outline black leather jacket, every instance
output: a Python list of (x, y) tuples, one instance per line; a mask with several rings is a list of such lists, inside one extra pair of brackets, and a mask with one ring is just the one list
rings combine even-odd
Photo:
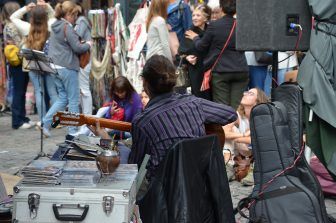
[(179, 222), (202, 223), (234, 223), (233, 207), (230, 192), (229, 185), (225, 169), (224, 160), (223, 156), (221, 152), (217, 136), (206, 136), (200, 138), (183, 140), (173, 146), (170, 150), (158, 169), (155, 177), (150, 184), (148, 192), (139, 203), (141, 219), (145, 223), (175, 223)]

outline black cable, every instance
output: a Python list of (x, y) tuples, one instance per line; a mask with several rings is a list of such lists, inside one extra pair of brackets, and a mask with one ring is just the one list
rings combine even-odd
[(279, 65), (280, 63), (285, 61), (291, 57), (295, 55), (295, 53), (294, 53), (290, 55), (284, 59), (278, 62)]

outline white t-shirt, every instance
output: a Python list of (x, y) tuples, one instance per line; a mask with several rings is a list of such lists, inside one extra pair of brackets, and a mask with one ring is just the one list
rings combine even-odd
[[(278, 69), (283, 69), (296, 67), (298, 64), (297, 56), (294, 51), (289, 51), (285, 52), (278, 52), (278, 62), (280, 62), (279, 64), (278, 65)], [(279, 61), (283, 61), (281, 62)], [(287, 58), (289, 59), (286, 59)]]

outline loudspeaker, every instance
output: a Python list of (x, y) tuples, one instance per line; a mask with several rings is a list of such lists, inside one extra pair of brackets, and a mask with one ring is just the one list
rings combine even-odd
[(300, 24), (303, 30), (301, 39), (296, 50), (304, 51), (309, 49), (310, 35), (312, 25), (312, 17), (307, 0), (237, 0), (236, 5), (237, 17), (236, 46), (237, 50), (272, 51), (286, 51), (295, 50), (296, 43), (299, 35), (299, 28), (290, 28), (290, 23)]

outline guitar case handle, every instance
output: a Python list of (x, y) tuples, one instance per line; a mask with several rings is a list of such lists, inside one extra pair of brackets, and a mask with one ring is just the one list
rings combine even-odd
[[(53, 204), (52, 208), (56, 219), (60, 221), (83, 221), (85, 218), (87, 214), (89, 209), (89, 205), (71, 204)], [(61, 208), (67, 208), (65, 207), (73, 208), (77, 208), (84, 209), (83, 213), (81, 215), (67, 214), (60, 214), (58, 209)]]

